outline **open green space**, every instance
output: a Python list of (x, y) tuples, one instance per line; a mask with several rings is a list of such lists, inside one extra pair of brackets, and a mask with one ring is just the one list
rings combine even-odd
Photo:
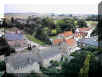
[(41, 45), (45, 45), (45, 43), (37, 39), (31, 35), (30, 34), (26, 34), (26, 36), (29, 40), (39, 44)]

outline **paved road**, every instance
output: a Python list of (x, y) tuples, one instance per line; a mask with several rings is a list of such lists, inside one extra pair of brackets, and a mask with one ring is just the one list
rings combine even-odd
[(48, 47), (49, 46), (44, 47), (46, 46), (42, 46), (32, 41), (28, 40), (29, 39), (24, 36), (25, 42), (26, 42), (26, 46), (22, 48), (23, 47), (19, 48), (15, 48), (16, 51), (22, 51), (27, 48), (28, 48), (28, 44), (31, 44), (32, 47), (35, 46), (39, 48), (39, 49), (43, 49)]

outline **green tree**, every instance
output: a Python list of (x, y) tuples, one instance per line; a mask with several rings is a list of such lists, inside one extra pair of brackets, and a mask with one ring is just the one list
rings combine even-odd
[(48, 36), (47, 32), (44, 30), (42, 29), (44, 28), (39, 28), (36, 33), (35, 37), (39, 39), (40, 40), (44, 41), (46, 44), (51, 44), (51, 43)]
[(14, 17), (11, 17), (11, 23), (15, 23), (15, 21)]
[(48, 27), (50, 29), (55, 29), (55, 24), (54, 20), (48, 17), (44, 18), (42, 20), (42, 25)]
[[(75, 28), (74, 20), (72, 19), (70, 19), (66, 18), (68, 19), (57, 20), (56, 23), (57, 27), (59, 31), (63, 32), (64, 31), (68, 31), (69, 29), (69, 31)], [(60, 29), (61, 30), (59, 30), (59, 29)]]
[(6, 67), (5, 62), (4, 61), (0, 61), (0, 71), (5, 71)]
[(78, 23), (78, 27), (80, 28), (85, 27), (87, 27), (87, 22), (86, 24), (85, 20), (81, 19), (79, 19), (77, 23)]
[(83, 77), (88, 77), (89, 68), (89, 64), (91, 59), (91, 55), (92, 54), (88, 53), (84, 62), (84, 64), (82, 68), (80, 70), (80, 75), (78, 76)]

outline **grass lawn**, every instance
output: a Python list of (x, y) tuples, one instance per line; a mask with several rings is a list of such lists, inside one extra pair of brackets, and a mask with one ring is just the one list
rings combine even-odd
[(89, 25), (88, 26), (94, 27), (95, 24), (96, 26), (98, 22), (96, 21), (87, 21), (85, 22)]
[(31, 35), (27, 34), (26, 35), (26, 36), (29, 40), (39, 44), (41, 45), (45, 45), (45, 43), (40, 40), (37, 39)]
[(54, 40), (58, 37), (54, 36), (50, 36), (49, 38), (53, 39)]

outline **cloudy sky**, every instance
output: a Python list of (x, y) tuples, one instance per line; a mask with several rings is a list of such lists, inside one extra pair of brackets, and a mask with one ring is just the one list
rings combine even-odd
[(66, 13), (68, 14), (69, 13), (80, 14), (78, 13), (83, 14), (97, 14), (98, 6), (98, 4), (102, 1), (100, 0), (0, 0), (0, 18), (4, 16), (4, 12), (6, 13), (10, 12), (14, 13), (14, 12), (18, 13), (19, 12), (31, 12), (46, 13), (59, 13), (57, 14)]
[(17, 13), (26, 12), (30, 12), (45, 13), (52, 13), (63, 14), (61, 13), (69, 14), (67, 13), (71, 14), (69, 13), (74, 14), (97, 14), (98, 9), (97, 11), (98, 7), (97, 9), (98, 6), (94, 4), (6, 4), (4, 7), (4, 12), (7, 13)]

